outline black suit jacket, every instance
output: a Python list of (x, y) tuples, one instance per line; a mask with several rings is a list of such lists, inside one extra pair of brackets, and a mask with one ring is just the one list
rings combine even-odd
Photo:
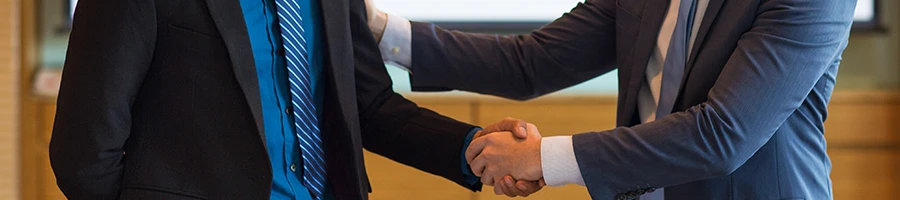
[[(78, 5), (67, 55), (50, 149), (51, 163), (61, 190), (71, 199), (266, 199), (270, 193), (272, 172), (265, 145), (258, 84), (248, 36), (238, 0), (82, 0)], [(392, 83), (383, 66), (376, 43), (368, 30), (363, 0), (322, 0), (327, 57), (323, 78), (326, 94), (321, 123), (329, 180), (337, 199), (366, 199), (370, 189), (363, 160), (362, 147), (397, 161), (449, 179), (473, 190), (479, 189), (480, 185), (468, 186), (460, 169), (460, 155), (465, 136), (473, 127), (421, 108), (392, 91)]]

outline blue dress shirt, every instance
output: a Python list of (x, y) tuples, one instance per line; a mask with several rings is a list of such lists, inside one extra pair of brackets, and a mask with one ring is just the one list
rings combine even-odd
[[(270, 199), (277, 200), (308, 200), (312, 199), (307, 188), (302, 185), (302, 161), (291, 114), (290, 97), (287, 72), (282, 44), (282, 39), (274, 0), (240, 0), (255, 62), (260, 90), (260, 94), (266, 138), (266, 144), (273, 170), (273, 182)], [(321, 14), (319, 0), (296, 0), (306, 12), (300, 12), (304, 21), (303, 28), (308, 31), (303, 34), (307, 41), (308, 57), (311, 68), (311, 85), (315, 90), (313, 94), (314, 102), (320, 118), (323, 104), (323, 87), (320, 83), (319, 78), (324, 65), (324, 44), (319, 41), (323, 38)], [(472, 174), (465, 159), (465, 150), (474, 135), (479, 129), (474, 129), (468, 133), (461, 156), (461, 166), (469, 184), (475, 184), (480, 179)], [(330, 186), (326, 186), (325, 199), (333, 199)]]
[[(267, 148), (273, 172), (273, 182), (270, 199), (277, 200), (307, 200), (311, 199), (308, 189), (302, 185), (302, 162), (298, 140), (293, 124), (290, 91), (280, 29), (274, 0), (240, 0), (255, 62), (259, 85)], [(322, 38), (320, 8), (318, 0), (296, 0), (305, 11), (300, 13), (307, 23), (302, 24), (307, 31), (304, 36), (307, 40), (308, 57), (311, 69), (311, 85), (314, 90), (313, 96), (320, 118), (323, 104), (323, 89), (319, 77), (323, 68), (324, 57), (323, 43), (319, 42)], [(330, 190), (326, 187), (326, 198), (330, 197)]]

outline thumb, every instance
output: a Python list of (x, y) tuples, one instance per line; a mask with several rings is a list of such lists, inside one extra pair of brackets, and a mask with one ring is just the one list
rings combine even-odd
[(527, 128), (527, 124), (524, 120), (508, 117), (498, 122), (485, 127), (483, 131), (486, 133), (498, 132), (503, 131), (507, 131), (512, 132), (517, 138), (526, 139), (528, 134), (526, 128)]

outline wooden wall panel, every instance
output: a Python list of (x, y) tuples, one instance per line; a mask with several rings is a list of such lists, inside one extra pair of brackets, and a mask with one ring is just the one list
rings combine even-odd
[(42, 116), (49, 116), (35, 121), (39, 125), (38, 130), (40, 134), (35, 135), (40, 138), (39, 143), (44, 149), (49, 148), (49, 144), (52, 134), (53, 123), (55, 119), (56, 108), (56, 104), (44, 104), (39, 106), (39, 111)]
[(825, 125), (826, 138), (830, 146), (835, 147), (887, 146), (900, 144), (900, 136), (897, 134), (900, 128), (900, 104), (881, 104), (850, 103), (846, 104), (835, 103), (829, 106), (829, 115)]
[(19, 181), (19, 155), (19, 97), (20, 77), (19, 30), (19, 23), (20, 17), (18, 0), (0, 0), (0, 199), (15, 199), (20, 198)]
[(880, 199), (896, 199), (897, 195), (897, 190), (900, 186), (900, 151), (896, 150), (866, 149), (833, 149), (828, 151), (832, 161), (833, 169), (831, 175), (833, 185), (834, 199), (840, 200), (863, 199), (871, 200)]
[(545, 98), (527, 102), (520, 102), (505, 100), (489, 100), (481, 104), (478, 110), (479, 114), (477, 125), (488, 125), (496, 122), (506, 117), (511, 117), (521, 119), (534, 124), (540, 129), (543, 136), (567, 135), (592, 131), (598, 131), (610, 129), (615, 127), (616, 109), (616, 105), (614, 97), (562, 97), (558, 98)]
[(42, 148), (35, 151), (36, 152), (40, 152), (34, 155), (38, 161), (38, 171), (44, 175), (37, 177), (37, 181), (39, 186), (46, 189), (42, 191), (38, 194), (40, 199), (49, 200), (57, 200), (66, 199), (62, 192), (57, 188), (56, 180), (50, 165), (48, 149)]

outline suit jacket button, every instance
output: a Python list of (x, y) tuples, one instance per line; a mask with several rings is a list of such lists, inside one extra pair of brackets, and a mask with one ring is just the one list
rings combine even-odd
[(648, 192), (647, 191), (646, 189), (640, 189), (636, 191), (637, 195), (642, 195)]
[(625, 194), (619, 193), (621, 194), (616, 195), (616, 200), (626, 200), (627, 198)]
[(627, 193), (626, 196), (630, 199), (638, 197), (639, 194), (635, 191), (631, 191)]
[(285, 113), (288, 115), (292, 115), (293, 113), (293, 108), (290, 106), (289, 106), (285, 109)]

